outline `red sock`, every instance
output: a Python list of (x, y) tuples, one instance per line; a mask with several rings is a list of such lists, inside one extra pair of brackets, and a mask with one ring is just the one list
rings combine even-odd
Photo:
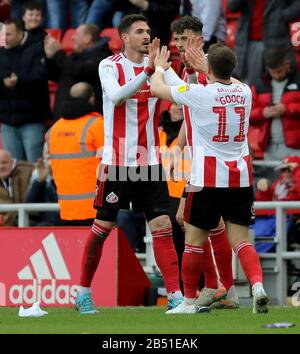
[(253, 287), (254, 283), (258, 282), (262, 283), (262, 271), (258, 255), (252, 244), (248, 242), (242, 242), (236, 246), (234, 250), (240, 261), (242, 267), (247, 278)]
[(180, 290), (179, 275), (179, 268), (177, 254), (173, 243), (172, 234), (172, 229), (173, 228), (169, 227), (161, 230), (152, 231), (153, 243), (153, 249), (156, 262), (162, 274), (167, 292), (171, 292)]
[(182, 277), (184, 285), (184, 296), (187, 298), (195, 298), (200, 276), (202, 270), (204, 257), (204, 249), (203, 247), (187, 245), (186, 243), (182, 261)]
[(94, 222), (91, 232), (87, 240), (85, 245), (84, 250), (82, 261), (82, 265), (80, 283), (81, 287), (90, 287), (94, 275), (98, 266), (102, 253), (103, 245), (106, 238), (111, 231)]
[(211, 248), (210, 241), (207, 239), (203, 247), (204, 251), (203, 264), (203, 270), (205, 278), (205, 288), (217, 289), (218, 287), (218, 277), (216, 272), (215, 265), (213, 260)]
[(221, 227), (210, 231), (210, 239), (213, 249), (216, 263), (220, 277), (221, 282), (227, 291), (234, 285), (232, 266), (232, 249), (228, 241), (225, 225)]

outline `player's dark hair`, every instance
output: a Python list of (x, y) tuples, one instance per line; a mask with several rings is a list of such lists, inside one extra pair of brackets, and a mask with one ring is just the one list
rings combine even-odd
[(22, 8), (22, 16), (24, 16), (27, 9), (28, 10), (35, 10), (40, 11), (43, 16), (43, 7), (40, 1), (32, 0), (25, 2)]
[(185, 30), (190, 30), (196, 33), (202, 34), (202, 31), (203, 25), (197, 17), (191, 16), (184, 16), (180, 18), (175, 20), (171, 23), (171, 31), (174, 33), (178, 33), (182, 34)]
[(237, 64), (237, 59), (234, 53), (230, 48), (225, 45), (216, 43), (210, 46), (208, 52), (208, 63), (214, 75), (218, 78), (222, 80), (226, 80), (230, 79), (233, 71)]
[(128, 32), (133, 23), (140, 21), (142, 21), (148, 23), (148, 21), (146, 17), (142, 15), (136, 14), (131, 14), (123, 17), (118, 27), (118, 31), (120, 38), (122, 34)]
[(282, 48), (269, 48), (264, 51), (264, 62), (266, 67), (270, 69), (276, 69), (282, 65), (285, 61), (287, 58), (285, 50)]

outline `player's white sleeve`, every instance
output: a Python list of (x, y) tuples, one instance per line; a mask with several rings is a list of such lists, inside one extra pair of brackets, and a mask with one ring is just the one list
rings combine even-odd
[(191, 108), (194, 109), (198, 109), (200, 100), (202, 99), (205, 92), (203, 88), (203, 86), (194, 84), (186, 84), (186, 83), (183, 85), (174, 87), (171, 87), (171, 94), (174, 100), (177, 104), (186, 105)]
[(174, 69), (170, 67), (169, 69), (165, 71), (164, 76), (164, 78), (166, 85), (171, 86), (175, 86), (184, 85), (185, 83), (185, 81), (180, 78), (175, 72)]
[(146, 81), (147, 81), (148, 77), (144, 71), (139, 74), (132, 80), (121, 86), (118, 81), (118, 71), (115, 64), (106, 59), (100, 62), (99, 69), (99, 76), (103, 90), (113, 102), (116, 106), (122, 103), (127, 99), (133, 96)]

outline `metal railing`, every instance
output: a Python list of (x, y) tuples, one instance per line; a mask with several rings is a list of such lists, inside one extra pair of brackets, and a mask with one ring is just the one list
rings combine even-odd
[(280, 161), (272, 160), (253, 160), (252, 165), (255, 167), (259, 166), (264, 167), (273, 168), (277, 167), (280, 163)]
[(29, 217), (28, 217), (31, 212), (52, 212), (59, 211), (59, 205), (56, 203), (29, 203), (19, 204), (15, 203), (17, 204), (0, 204), (0, 213), (7, 212), (17, 212), (18, 214), (18, 227), (24, 227), (29, 226)]
[(287, 289), (287, 261), (294, 259), (300, 259), (300, 252), (293, 251), (287, 252), (287, 230), (286, 209), (300, 209), (300, 201), (291, 201), (289, 202), (255, 202), (255, 210), (266, 210), (275, 209), (276, 221), (276, 234), (274, 240), (276, 244), (276, 250), (275, 254), (271, 254), (265, 253), (260, 254), (260, 258), (264, 259), (268, 259), (272, 258), (276, 259), (276, 295), (277, 301), (279, 305), (286, 305)]

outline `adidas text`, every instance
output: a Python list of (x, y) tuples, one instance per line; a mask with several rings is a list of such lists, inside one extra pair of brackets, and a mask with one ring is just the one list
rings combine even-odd
[(10, 288), (8, 296), (12, 304), (18, 305), (23, 303), (32, 304), (39, 301), (47, 305), (53, 305), (57, 303), (61, 305), (74, 305), (77, 293), (78, 287), (77, 285), (69, 285), (63, 284), (57, 285), (55, 278), (50, 281), (43, 281), (34, 279), (31, 284), (25, 285), (19, 284), (15, 284)]

